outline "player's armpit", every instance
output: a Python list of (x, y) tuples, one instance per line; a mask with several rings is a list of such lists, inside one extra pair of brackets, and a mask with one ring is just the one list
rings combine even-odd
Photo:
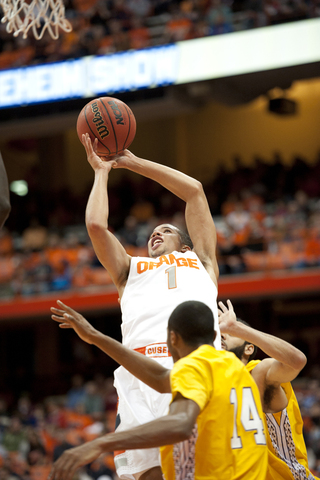
[(284, 391), (280, 384), (277, 386), (273, 385), (265, 385), (264, 394), (262, 400), (262, 405), (264, 413), (276, 413), (285, 409), (288, 404), (288, 400)]
[(281, 368), (282, 364), (274, 359), (268, 358), (261, 361), (251, 372), (252, 375), (259, 389), (263, 410), (266, 413), (274, 413), (283, 410), (287, 405), (287, 399), (285, 393), (281, 387), (281, 383), (286, 383), (285, 377)]

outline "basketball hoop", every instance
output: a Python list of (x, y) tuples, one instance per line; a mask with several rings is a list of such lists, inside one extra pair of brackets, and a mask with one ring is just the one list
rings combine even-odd
[(72, 31), (72, 27), (69, 21), (65, 17), (65, 8), (62, 0), (31, 0), (29, 4), (26, 0), (0, 0), (0, 5), (3, 9), (4, 15), (1, 21), (3, 23), (8, 22), (6, 27), (7, 33), (12, 33), (15, 37), (22, 33), (24, 39), (26, 38), (30, 29), (31, 29), (35, 38), (39, 41), (43, 36), (46, 29), (53, 39), (58, 39), (59, 35), (59, 28), (66, 32)]

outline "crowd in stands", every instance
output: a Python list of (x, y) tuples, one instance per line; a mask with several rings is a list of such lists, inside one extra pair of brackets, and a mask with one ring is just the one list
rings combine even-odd
[[(302, 158), (296, 158), (292, 166), (286, 168), (277, 153), (271, 164), (257, 158), (253, 167), (243, 167), (239, 158), (235, 159), (236, 168), (234, 172), (226, 172), (222, 167), (218, 176), (204, 186), (216, 226), (218, 239), (218, 261), (221, 275), (240, 274), (248, 272), (263, 272), (279, 269), (289, 269), (294, 270), (320, 266), (320, 160), (310, 167)], [(84, 216), (87, 194), (80, 198), (75, 198), (65, 192), (56, 194), (55, 198), (49, 198), (42, 192), (32, 191), (25, 197), (12, 196), (12, 211), (4, 229), (0, 233), (0, 297), (28, 296), (73, 289), (104, 287), (112, 283), (110, 276), (98, 261), (86, 231)], [(183, 203), (161, 187), (146, 179), (143, 184), (136, 184), (131, 177), (124, 177), (120, 184), (110, 188), (110, 223), (116, 235), (131, 255), (147, 256), (147, 239), (156, 225), (168, 222), (185, 229)]]
[[(116, 413), (117, 395), (113, 385), (113, 380), (99, 375), (84, 382), (83, 375), (75, 374), (72, 378), (72, 383), (69, 390), (63, 395), (45, 398), (33, 403), (29, 392), (25, 392), (17, 399), (13, 400), (4, 395), (0, 396), (0, 480), (46, 480), (53, 462), (67, 449), (93, 439), (105, 433), (114, 431)], [(115, 480), (113, 457), (110, 451), (77, 473), (78, 480)]]
[(35, 40), (31, 31), (26, 40), (20, 35), (16, 38), (6, 31), (6, 24), (0, 24), (0, 69), (12, 68), (27, 65), (65, 60), (94, 54), (101, 55), (134, 49), (146, 48), (151, 46), (254, 28), (317, 17), (320, 15), (320, 0), (65, 0), (66, 17), (74, 28), (70, 33), (60, 32), (59, 40), (52, 40), (47, 32), (40, 41)]
[[(112, 379), (101, 376), (84, 382), (82, 376), (78, 374), (72, 378), (72, 385), (67, 393), (63, 395), (46, 398), (36, 403), (32, 401), (28, 392), (24, 393), (17, 400), (11, 401), (0, 395), (0, 480), (46, 480), (53, 462), (67, 449), (106, 433), (114, 431), (117, 395), (112, 384)], [(320, 476), (320, 379), (298, 378), (293, 385), (299, 402), (304, 422), (304, 435), (308, 451), (309, 466), (315, 475)], [(112, 453), (107, 451), (104, 456), (77, 472), (75, 480), (116, 480)]]

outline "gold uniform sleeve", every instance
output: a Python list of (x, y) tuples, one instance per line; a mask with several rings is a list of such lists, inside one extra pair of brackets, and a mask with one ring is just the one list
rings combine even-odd
[(185, 358), (179, 360), (174, 366), (170, 376), (172, 396), (172, 402), (178, 392), (179, 393), (186, 398), (194, 401), (199, 407), (201, 412), (208, 402), (212, 388), (212, 381), (211, 376), (203, 363), (200, 366), (194, 359), (185, 357)]

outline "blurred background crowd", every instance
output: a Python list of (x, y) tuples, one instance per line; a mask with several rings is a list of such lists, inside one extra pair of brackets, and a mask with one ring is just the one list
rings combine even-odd
[[(221, 275), (240, 274), (246, 272), (263, 272), (280, 269), (297, 269), (318, 267), (320, 262), (320, 158), (311, 166), (302, 158), (296, 158), (290, 167), (284, 165), (279, 154), (275, 154), (272, 164), (257, 157), (252, 167), (244, 167), (239, 156), (234, 159), (235, 172), (228, 172), (222, 166), (218, 175), (204, 184), (211, 211), (217, 228), (218, 240), (218, 260)], [(0, 232), (0, 297), (25, 296), (67, 290), (76, 290), (112, 284), (111, 278), (99, 262), (94, 252), (84, 224), (84, 213), (89, 191), (79, 197), (66, 190), (48, 193), (37, 189), (37, 183), (34, 177), (27, 197), (12, 194), (12, 211), (4, 229)], [(110, 188), (110, 225), (119, 239), (125, 246), (129, 254), (147, 256), (147, 240), (154, 227), (159, 223), (168, 222), (184, 228), (184, 204), (160, 186), (147, 180), (138, 184), (129, 176), (122, 179), (121, 184)]]
[(74, 29), (69, 33), (61, 32), (59, 40), (54, 40), (47, 34), (38, 42), (30, 35), (24, 40), (21, 35), (16, 38), (6, 31), (6, 24), (0, 24), (0, 69), (78, 58), (87, 55), (101, 55), (165, 44), (173, 42), (239, 31), (259, 27), (312, 18), (320, 16), (320, 0), (166, 0), (68, 0), (65, 4), (67, 18)]
[[(48, 475), (53, 461), (57, 459), (65, 449), (72, 447), (93, 439), (100, 435), (114, 430), (117, 398), (112, 379), (97, 375), (92, 379), (85, 381), (82, 375), (78, 374), (72, 377), (70, 388), (65, 395), (45, 398), (42, 402), (33, 402), (28, 393), (22, 393), (20, 397), (14, 400), (9, 395), (0, 395), (0, 465), (1, 479), (24, 480), (47, 480)], [(106, 454), (79, 472), (78, 478), (82, 480), (111, 480), (115, 479), (113, 456), (110, 452)]]

